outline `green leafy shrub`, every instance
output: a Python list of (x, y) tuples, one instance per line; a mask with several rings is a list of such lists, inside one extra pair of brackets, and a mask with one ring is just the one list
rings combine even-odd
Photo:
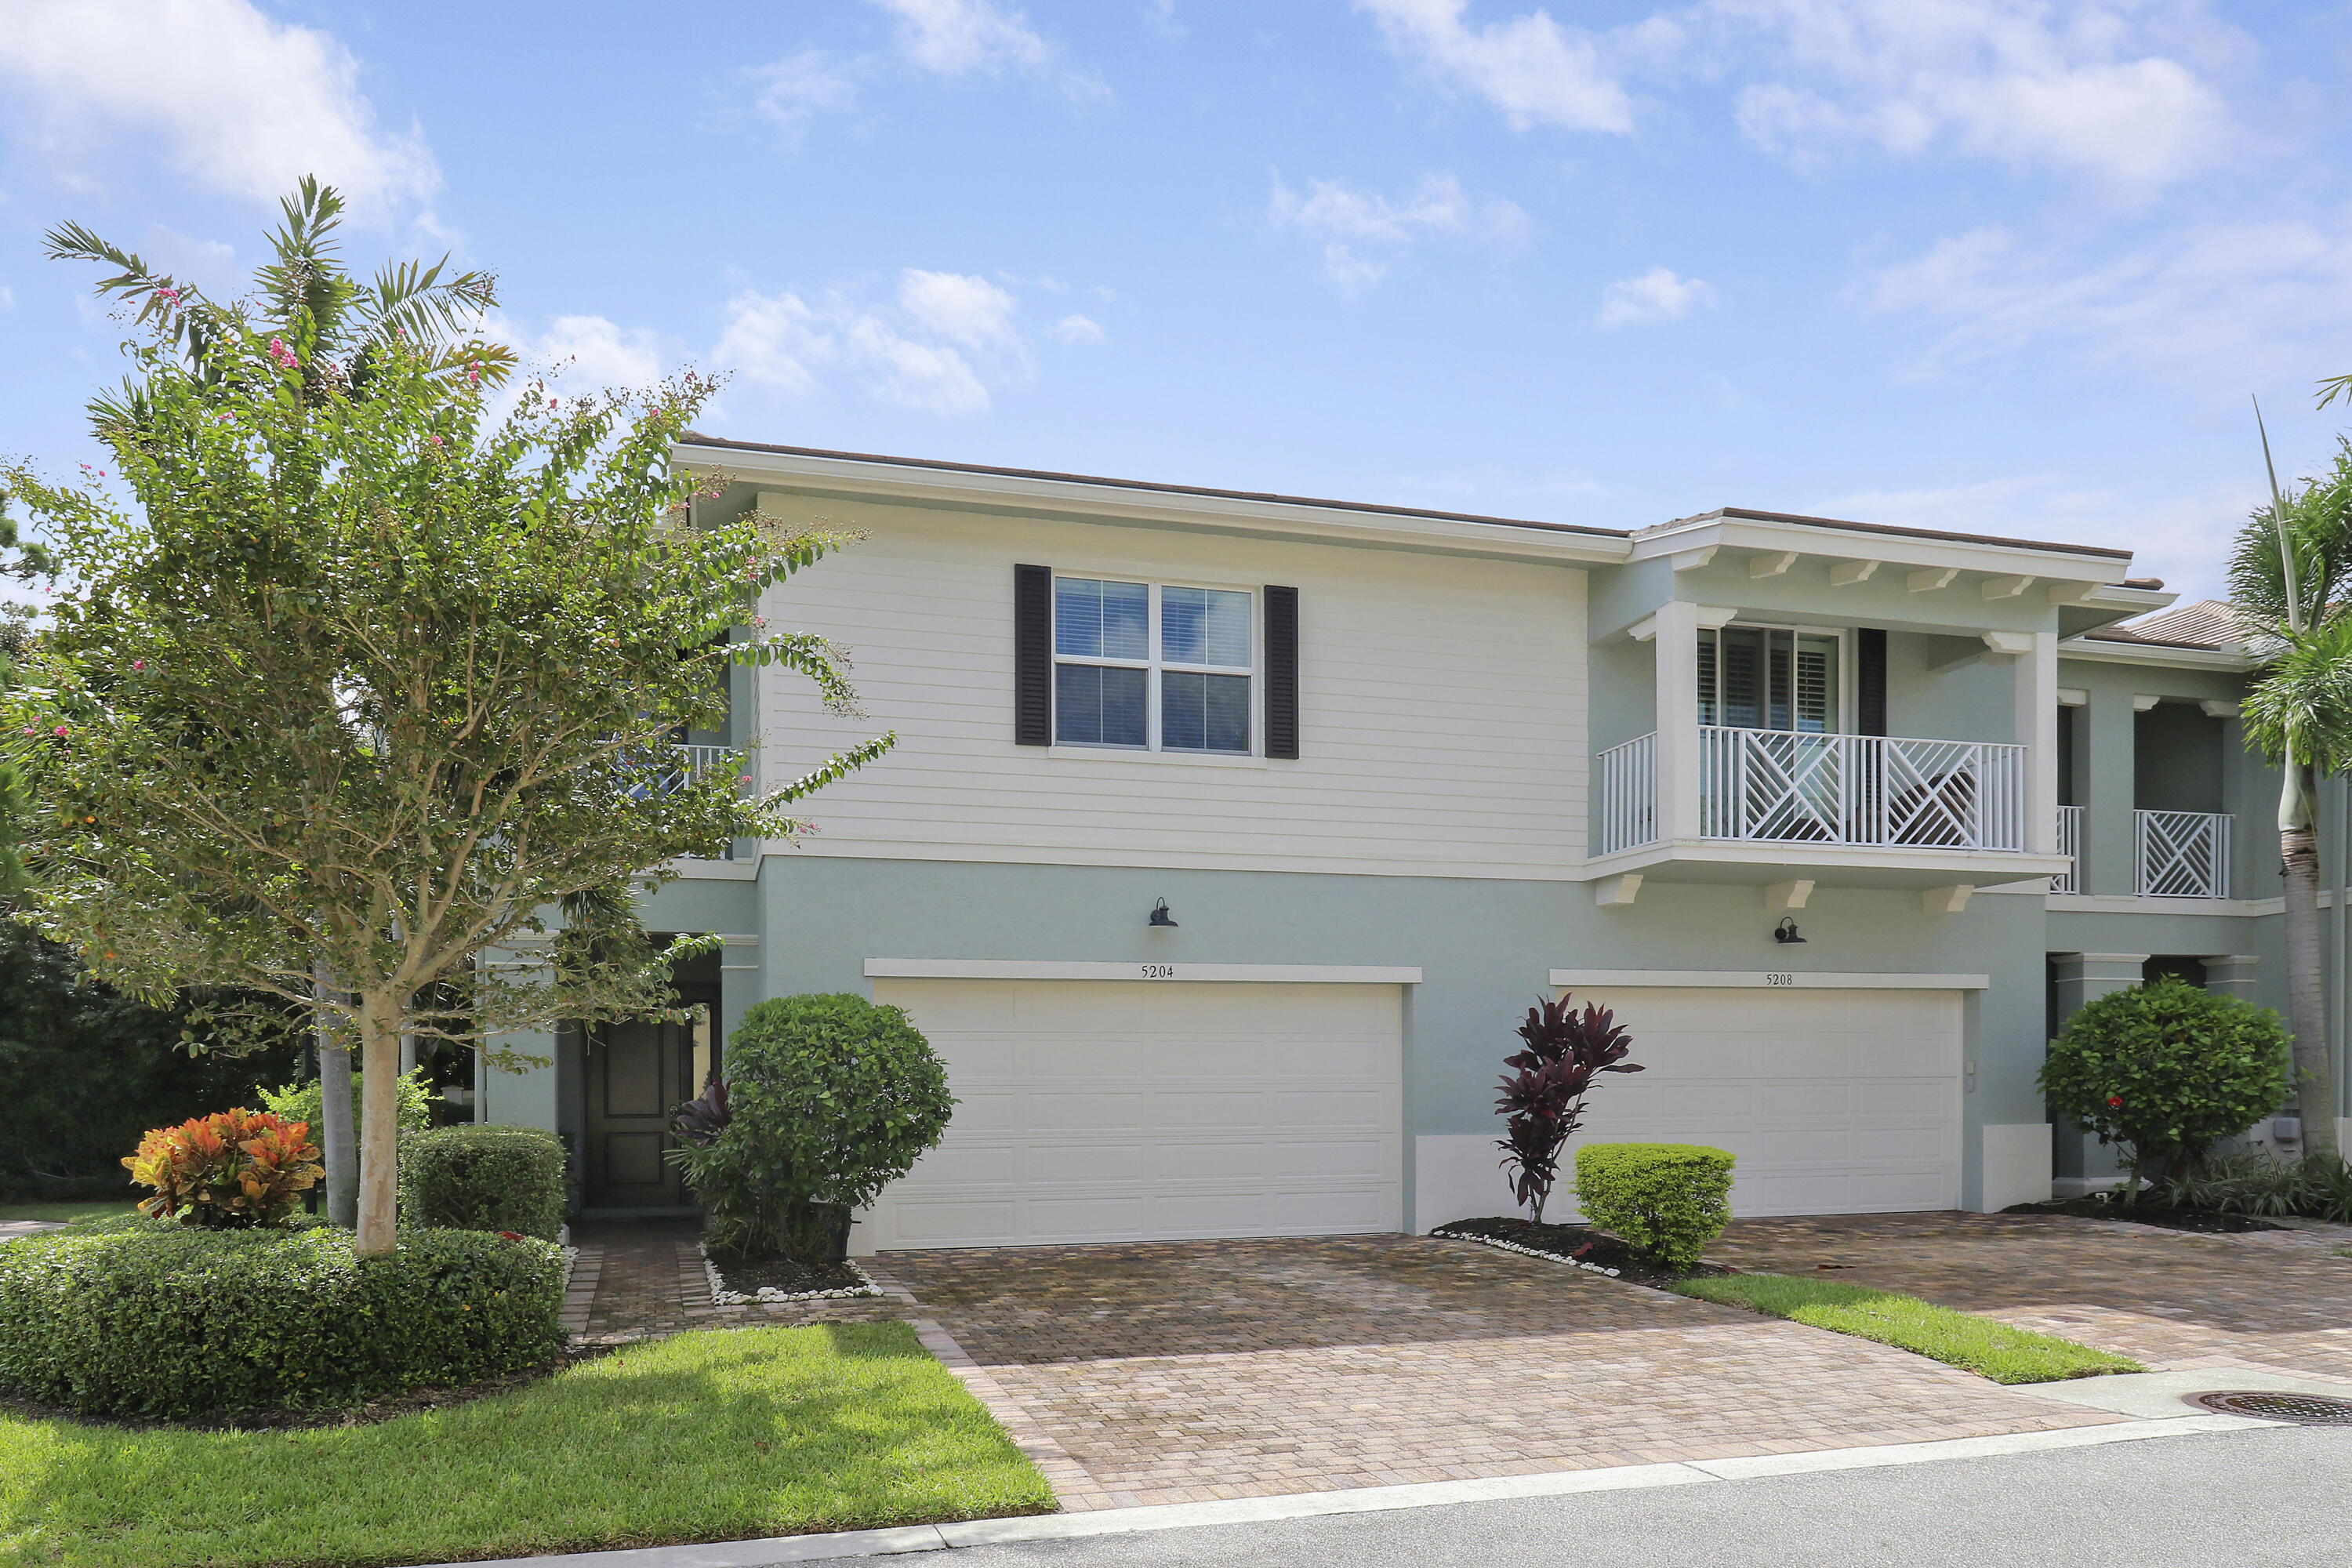
[(237, 1108), (148, 1132), (134, 1153), (122, 1159), (132, 1182), (156, 1190), (138, 1205), (147, 1215), (215, 1229), (277, 1225), (289, 1217), (301, 1192), (315, 1184), (325, 1173), (306, 1123)]
[(565, 1215), (563, 1143), (557, 1135), (539, 1130), (499, 1125), (467, 1125), (402, 1133), (400, 1148), (400, 1215), (405, 1226), (478, 1231), (509, 1231), (548, 1241), (558, 1239)]
[[(323, 1094), (321, 1081), (315, 1078), (309, 1080), (259, 1090), (261, 1100), (269, 1110), (289, 1121), (308, 1121), (315, 1134), (323, 1129)], [(434, 1095), (423, 1067), (402, 1075), (396, 1082), (398, 1128), (404, 1131), (429, 1129)], [(352, 1125), (355, 1130), (362, 1124), (361, 1100), (364, 1075), (355, 1070), (351, 1076), (353, 1105)]]
[(0, 1246), (0, 1389), (88, 1414), (183, 1417), (212, 1412), (344, 1405), (419, 1386), (462, 1384), (548, 1363), (564, 1349), (561, 1313), (566, 1271), (561, 1248), (545, 1242), (456, 1231), (407, 1231), (392, 1257), (359, 1261), (350, 1234), (329, 1226), (211, 1232), (133, 1216), (112, 1225), (36, 1236)]
[(2151, 1202), (2194, 1210), (2265, 1215), (2293, 1215), (2352, 1224), (2352, 1163), (2318, 1158), (2287, 1159), (2255, 1149), (2205, 1154), (2188, 1167), (2160, 1179), (2150, 1191)]
[(1669, 1267), (1686, 1268), (1696, 1261), (1731, 1218), (1728, 1202), (1735, 1156), (1720, 1149), (1696, 1145), (1646, 1143), (1591, 1144), (1576, 1152), (1576, 1189), (1579, 1205), (1591, 1225), (1617, 1236), (1640, 1253)]
[(942, 1065), (902, 1010), (838, 993), (773, 999), (754, 1005), (726, 1045), (726, 1081), (680, 1114), (677, 1127), (685, 1143), (671, 1154), (707, 1210), (713, 1250), (742, 1256), (840, 1257), (852, 1214), (939, 1142), (953, 1109)]
[(2202, 991), (2175, 975), (2098, 997), (2073, 1015), (2051, 1047), (2039, 1079), (2049, 1107), (2121, 1148), (2129, 1193), (2137, 1194), (2142, 1165), (2158, 1161), (2182, 1173), (2217, 1139), (2237, 1134), (2285, 1104), (2291, 1086), (2290, 1034), (2274, 1013), (2235, 997)]

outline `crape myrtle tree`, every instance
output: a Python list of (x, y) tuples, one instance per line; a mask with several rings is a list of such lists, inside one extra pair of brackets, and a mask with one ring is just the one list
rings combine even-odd
[[(760, 589), (814, 563), (835, 541), (787, 532), (761, 517), (696, 520), (694, 480), (671, 469), (668, 452), (712, 387), (690, 374), (644, 393), (561, 399), (538, 384), (498, 416), (462, 355), (394, 333), (372, 342), (362, 395), (347, 363), (321, 367), (322, 338), (301, 306), (267, 325), (226, 308), (210, 314), (200, 343), (153, 321), (128, 348), (135, 374), (100, 428), (120, 479), (54, 485), (21, 464), (0, 469), (0, 498), (41, 521), (68, 573), (8, 715), (33, 796), (23, 820), (34, 918), (107, 982), (145, 998), (198, 987), (306, 1005), (358, 1047), (364, 1078), (357, 1249), (378, 1256), (394, 1247), (396, 1087), (401, 1037), (470, 1045), (514, 1067), (496, 1037), (520, 1030), (673, 1013), (668, 962), (637, 924), (633, 896), (670, 879), (674, 857), (718, 854), (731, 838), (793, 834), (792, 803), (887, 749), (887, 734), (843, 752), (806, 776), (758, 795), (735, 765), (698, 772), (679, 765), (675, 732), (724, 723), (727, 663), (780, 664), (812, 679), (835, 710), (855, 710), (838, 660), (822, 638), (770, 631), (752, 611)], [(225, 1003), (203, 1019), (223, 1043), (257, 1021)]]
[(2323, 1013), (2317, 891), (2320, 871), (2315, 817), (2316, 780), (2352, 767), (2352, 443), (2340, 443), (2332, 469), (2281, 491), (2273, 482), (2272, 505), (2256, 511), (2239, 534), (2229, 571), (2232, 602), (2257, 633), (2268, 655), (2242, 707), (2247, 741), (2284, 771), (2278, 815), (2288, 952), (2288, 1005), (2306, 1157), (2332, 1163), (2340, 1157), (2335, 1118), (2336, 1094)]
[[(364, 399), (373, 390), (375, 367), (396, 344), (428, 353), (440, 377), (495, 386), (506, 380), (517, 363), (509, 349), (481, 340), (475, 331), (484, 312), (497, 305), (494, 277), (478, 269), (451, 272), (447, 260), (387, 263), (365, 282), (350, 273), (336, 252), (344, 204), (334, 189), (307, 176), (281, 205), (281, 223), (267, 238), (268, 260), (258, 268), (246, 297), (215, 304), (194, 285), (149, 266), (142, 258), (79, 224), (63, 224), (44, 237), (51, 259), (98, 263), (117, 269), (96, 288), (140, 327), (168, 337), (199, 385), (224, 386), (230, 365), (207, 351), (226, 333), (239, 330), (310, 344), (292, 395), (310, 402), (332, 394)], [(353, 1224), (360, 1180), (350, 1101), (351, 1060), (347, 1037), (321, 1027), (317, 1037), (326, 1111), (320, 1131), (325, 1152), (327, 1211), (339, 1224)], [(95, 428), (142, 423), (148, 408), (145, 388), (131, 375), (118, 395), (100, 395), (89, 405)]]

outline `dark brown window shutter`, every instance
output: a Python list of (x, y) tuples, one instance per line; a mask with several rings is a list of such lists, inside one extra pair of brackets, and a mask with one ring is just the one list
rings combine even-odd
[(1858, 733), (1878, 737), (1887, 734), (1886, 633), (1884, 629), (1860, 628), (1857, 639), (1856, 721)]
[(1264, 635), (1265, 657), (1265, 755), (1276, 759), (1299, 758), (1298, 648), (1297, 591), (1295, 587), (1268, 585), (1264, 590)]
[(1016, 564), (1014, 588), (1014, 660), (1015, 739), (1017, 744), (1045, 746), (1052, 744), (1053, 620), (1051, 568), (1040, 565)]

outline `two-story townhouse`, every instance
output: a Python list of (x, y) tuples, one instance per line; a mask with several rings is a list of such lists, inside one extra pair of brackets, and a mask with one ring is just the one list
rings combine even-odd
[(2242, 754), (2232, 717), (2248, 660), (2202, 610), (2118, 626), (2172, 603), (2117, 551), (1728, 509), (1631, 531), (691, 438), (677, 458), (729, 481), (705, 506), (857, 533), (857, 544), (772, 593), (762, 613), (847, 650), (866, 715), (828, 715), (796, 679), (739, 668), (730, 742), (761, 777), (791, 777), (856, 737), (895, 731), (890, 754), (814, 799), (816, 834), (686, 865), (646, 911), (656, 929), (725, 932), (725, 957), (679, 979), (709, 1021), (523, 1040), (552, 1068), (478, 1079), (478, 1114), (574, 1134), (592, 1209), (657, 1211), (685, 1199), (661, 1159), (667, 1111), (719, 1066), (725, 1033), (761, 997), (844, 990), (905, 1005), (947, 1060), (960, 1106), (946, 1142), (863, 1217), (857, 1245), (890, 1247), (1407, 1230), (1508, 1208), (1492, 1100), (1517, 1017), (1560, 990), (1616, 1009), (1646, 1070), (1597, 1089), (1584, 1137), (1710, 1142), (1739, 1154), (1736, 1207), (1749, 1215), (2002, 1206), (2100, 1179), (2103, 1152), (2049, 1124), (2033, 1081), (2055, 1019), (2098, 991), (2168, 966), (2277, 1005), (2283, 999), (2275, 858), (2261, 831), (2276, 779)]

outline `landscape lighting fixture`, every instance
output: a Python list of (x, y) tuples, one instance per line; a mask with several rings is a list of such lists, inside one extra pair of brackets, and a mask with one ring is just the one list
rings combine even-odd
[(1172, 919), (1166, 899), (1158, 900), (1150, 913), (1147, 921), (1149, 927), (1175, 929), (1179, 923)]
[(1784, 916), (1772, 933), (1775, 941), (1782, 944), (1803, 943), (1808, 941), (1800, 932), (1792, 917)]

